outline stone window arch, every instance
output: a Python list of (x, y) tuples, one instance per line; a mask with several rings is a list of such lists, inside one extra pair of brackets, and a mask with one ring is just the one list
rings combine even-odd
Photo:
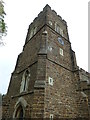
[(23, 73), (21, 84), (20, 89), (20, 93), (28, 91), (28, 86), (30, 79), (30, 71), (28, 69), (24, 71), (26, 72)]
[(24, 114), (23, 107), (20, 105), (17, 109), (16, 111), (15, 118), (20, 118), (20, 120), (23, 120)]
[(13, 119), (14, 118), (20, 118), (20, 120), (24, 120), (22, 119), (25, 118), (25, 110), (28, 105), (26, 101), (23, 97), (20, 97), (16, 103), (14, 107)]

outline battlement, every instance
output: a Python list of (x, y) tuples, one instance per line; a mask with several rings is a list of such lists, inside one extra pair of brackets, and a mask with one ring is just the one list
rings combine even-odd
[(83, 74), (89, 77), (90, 77), (90, 73), (81, 68), (78, 70)]
[(80, 86), (81, 90), (85, 92), (87, 95), (87, 93), (90, 89), (90, 73), (89, 73), (83, 69), (81, 67), (79, 70), (80, 82)]
[(56, 11), (52, 10), (50, 6), (48, 4), (43, 8), (43, 12), (42, 10), (38, 15), (33, 21), (30, 25), (34, 23), (33, 22), (37, 21), (43, 14), (44, 13), (48, 11), (52, 11), (52, 15), (53, 14), (58, 17), (59, 20), (62, 21), (63, 24), (66, 25), (67, 25), (67, 22), (59, 15), (58, 15)]
[(42, 11), (51, 10), (54, 15), (58, 17), (58, 19), (62, 21), (66, 26), (67, 24), (67, 22), (63, 19), (62, 18), (60, 15), (58, 15), (56, 11), (52, 10), (50, 6), (48, 4), (42, 9), (44, 10)]
[(41, 11), (29, 26), (28, 31), (26, 42), (26, 43), (40, 30), (44, 25), (48, 25), (48, 26), (59, 34), (67, 40), (68, 40), (69, 36), (68, 38), (67, 28), (67, 24), (65, 20), (64, 19), (63, 20), (61, 16), (57, 15), (57, 13), (53, 10), (51, 8), (48, 4), (43, 8), (43, 11)]

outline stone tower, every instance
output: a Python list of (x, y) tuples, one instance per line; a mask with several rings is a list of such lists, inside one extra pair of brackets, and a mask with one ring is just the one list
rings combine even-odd
[[(46, 5), (43, 9), (43, 11), (38, 14), (38, 15), (30, 25), (28, 31), (24, 47), (22, 53), (19, 54), (14, 72), (13, 71), (7, 93), (3, 98), (3, 118), (50, 118), (51, 120), (55, 118), (64, 119), (77, 119), (79, 120), (80, 118), (89, 120), (90, 108), (88, 100), (89, 93), (90, 92), (90, 74), (85, 72), (84, 71), (86, 77), (86, 81), (87, 82), (83, 82), (84, 77), (79, 77), (83, 74), (77, 65), (75, 56), (75, 52), (72, 50), (71, 45), (68, 34), (67, 25), (66, 21), (61, 18), (55, 11), (51, 9), (49, 5)], [(88, 87), (87, 91), (88, 89), (89, 92), (85, 92), (83, 90), (83, 85), (84, 83), (89, 86)]]

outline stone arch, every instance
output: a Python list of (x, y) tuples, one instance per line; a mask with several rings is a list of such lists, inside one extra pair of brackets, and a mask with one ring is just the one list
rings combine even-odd
[(24, 71), (22, 78), (20, 89), (20, 93), (25, 92), (28, 90), (28, 85), (30, 78), (30, 70), (28, 69)]
[[(25, 99), (21, 97), (20, 97), (14, 107), (14, 109), (13, 118), (24, 118), (25, 116), (25, 109), (27, 105), (27, 103)], [(21, 120), (22, 120), (23, 119), (21, 119)]]
[(16, 111), (15, 116), (15, 118), (20, 118), (21, 120), (24, 116), (24, 113), (23, 108), (20, 104)]

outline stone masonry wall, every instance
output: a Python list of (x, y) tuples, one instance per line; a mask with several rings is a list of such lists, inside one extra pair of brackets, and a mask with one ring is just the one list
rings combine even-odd
[[(12, 75), (9, 87), (7, 95), (8, 94), (11, 98), (11, 96), (15, 96), (20, 94), (20, 88), (23, 76), (23, 74), (26, 69), (25, 70), (19, 73), (15, 74)], [(34, 85), (36, 78), (37, 67), (37, 63), (36, 63), (32, 65), (27, 68), (28, 69), (30, 70), (30, 79), (28, 84), (29, 88), (28, 86), (28, 91), (26, 92), (31, 91), (35, 90), (34, 89)], [(14, 85), (14, 90), (13, 88)], [(33, 75), (33, 73), (34, 73), (34, 74)], [(17, 83), (18, 83), (18, 84), (17, 85)]]
[[(70, 51), (71, 53), (70, 49), (71, 51), (71, 46), (70, 42), (66, 40), (59, 35), (54, 31), (49, 28), (47, 28), (48, 34), (48, 47), (52, 47), (52, 51), (48, 50), (48, 58), (54, 61), (59, 64), (60, 64), (68, 69), (72, 70), (72, 63), (71, 56)], [(61, 37), (64, 42), (64, 45), (61, 45), (58, 41), (58, 37)], [(63, 56), (60, 55), (60, 48), (64, 49), (63, 50)]]
[[(47, 79), (46, 77), (47, 81), (46, 80), (47, 84), (47, 87), (45, 89), (45, 114), (44, 112), (45, 117), (49, 117), (51, 113), (52, 114), (54, 115), (54, 118), (78, 118), (80, 117), (85, 118), (83, 117), (87, 118), (88, 118), (88, 111), (87, 107), (88, 108), (86, 100), (86, 98), (83, 98), (81, 92), (76, 91), (77, 85), (77, 80), (75, 80), (74, 73), (65, 69), (58, 65), (52, 62), (47, 60)], [(49, 77), (53, 78), (54, 82), (53, 81), (53, 86), (49, 85), (48, 79)]]
[[(15, 117), (16, 111), (20, 104), (23, 108), (23, 117), (26, 118), (50, 118), (50, 114), (53, 114), (53, 117), (56, 118), (67, 119), (71, 119), (75, 118), (79, 120), (79, 118), (88, 119), (90, 110), (89, 109), (90, 101), (89, 88), (87, 93), (87, 86), (81, 81), (80, 80), (82, 77), (82, 72), (80, 73), (79, 69), (76, 62), (75, 53), (72, 49), (71, 46), (68, 35), (67, 25), (66, 21), (61, 18), (54, 10), (51, 10), (50, 6), (46, 5), (46, 6), (38, 15), (30, 25), (28, 31), (28, 32), (23, 50), (18, 57), (15, 69), (13, 73), (12, 74), (7, 94), (3, 97), (3, 118), (11, 118)], [(28, 90), (24, 91), (20, 93), (20, 88), (22, 81), (23, 74), (24, 74), (27, 69), (30, 73), (28, 86)], [(58, 33), (55, 29), (55, 28), (56, 23), (63, 30), (63, 34)], [(59, 37), (63, 40), (64, 44), (63, 45), (59, 43), (58, 38)], [(53, 79), (53, 84), (50, 84), (49, 77)], [(63, 55), (60, 54), (60, 47), (63, 51)], [(85, 89), (82, 88), (84, 87)]]

